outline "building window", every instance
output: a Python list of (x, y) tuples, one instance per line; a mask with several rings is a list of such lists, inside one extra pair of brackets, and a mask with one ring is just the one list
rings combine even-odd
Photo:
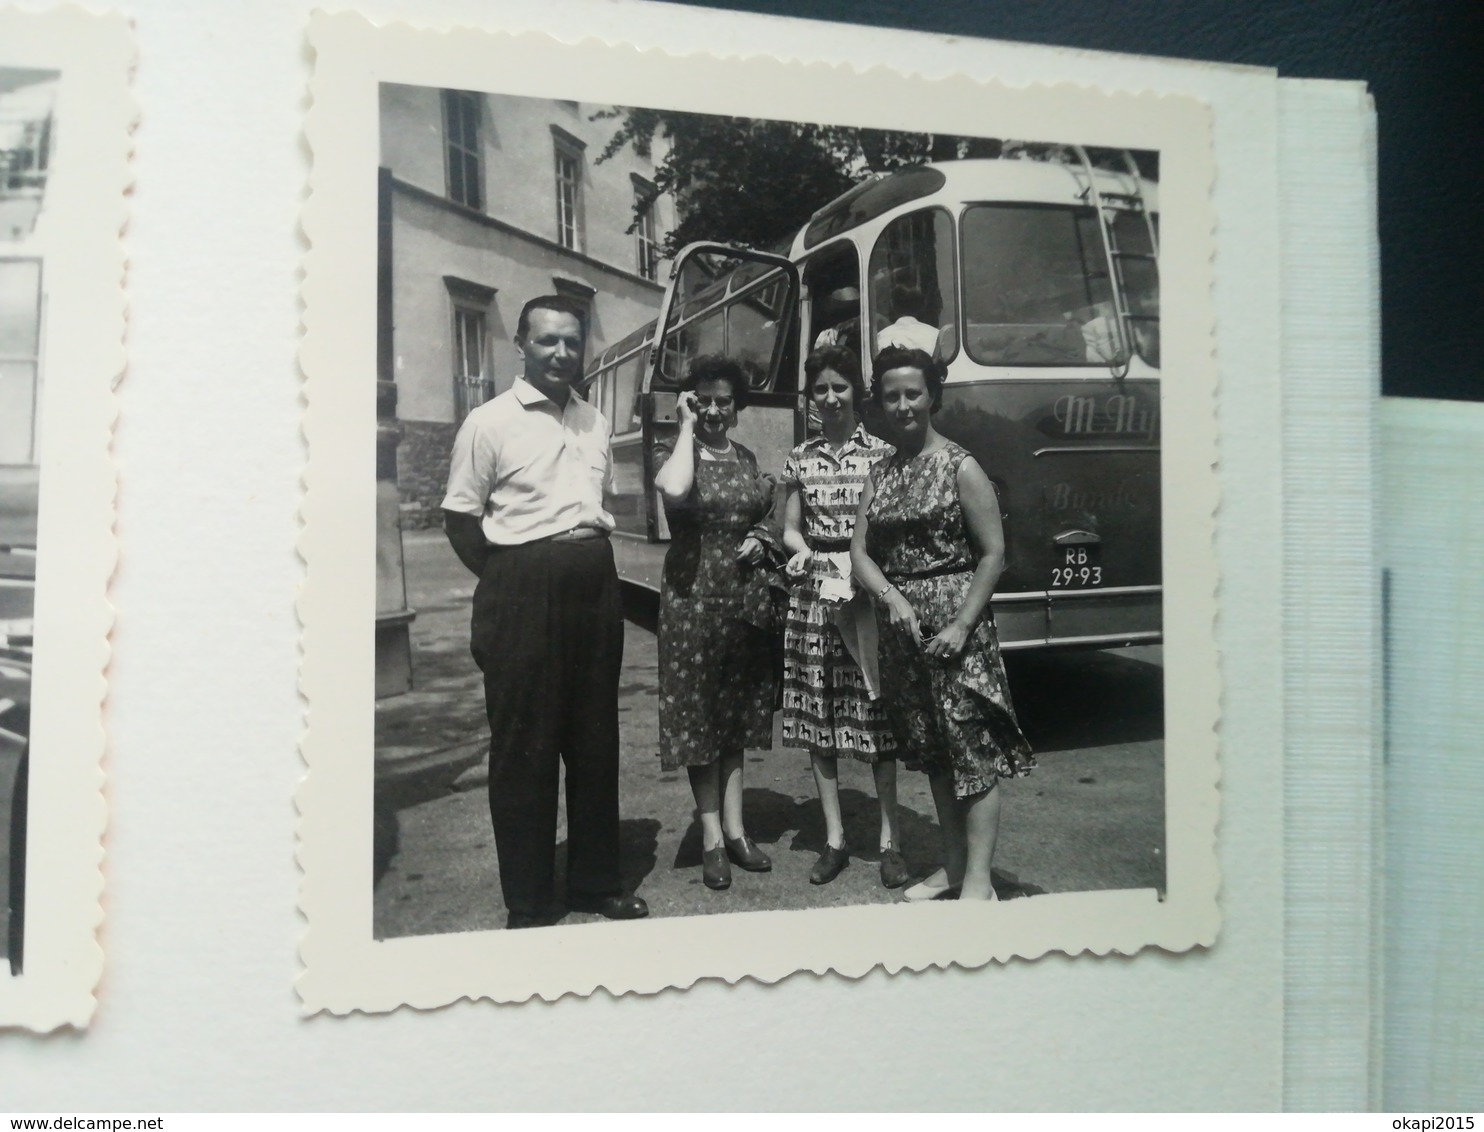
[(40, 343), (41, 264), (39, 260), (0, 260), (0, 465), (28, 465), (36, 463), (35, 433)]
[(442, 91), (448, 198), (454, 202), (476, 210), (483, 210), (482, 176), (480, 152), (480, 95), (465, 91)]
[(556, 217), (557, 239), (562, 246), (577, 251), (582, 251), (582, 184), (584, 144), (578, 139), (553, 125)]
[(454, 420), (460, 424), (469, 412), (494, 396), (495, 383), (489, 362), (487, 314), (496, 294), (496, 290), (481, 284), (452, 276), (444, 276), (443, 281), (450, 297), (452, 313), (452, 362), (454, 393)]
[(635, 178), (635, 203), (637, 258), (637, 273), (647, 280), (657, 280), (660, 255), (657, 233), (656, 212), (656, 197), (653, 187), (641, 182)]
[(457, 303), (453, 311), (455, 412), (455, 420), (461, 423), (471, 410), (486, 401), (486, 311)]

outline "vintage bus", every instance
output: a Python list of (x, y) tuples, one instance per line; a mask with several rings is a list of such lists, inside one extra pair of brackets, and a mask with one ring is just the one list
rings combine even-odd
[(1074, 147), (1061, 159), (974, 159), (914, 167), (865, 181), (816, 212), (783, 255), (705, 244), (687, 246), (676, 259), (659, 317), (592, 360), (586, 394), (614, 424), (615, 477), (609, 505), (618, 522), (615, 550), (625, 583), (656, 591), (668, 532), (653, 481), (655, 445), (674, 433), (676, 385), (690, 358), (718, 351), (740, 360), (753, 388), (733, 436), (754, 450), (764, 470), (780, 471), (787, 453), (811, 429), (801, 363), (811, 347), (831, 340), (858, 350), (866, 373), (883, 337), (929, 344), (946, 366), (947, 382), (937, 428), (973, 453), (997, 488), (1005, 525), (1007, 564), (992, 604), (1004, 649), (1125, 646), (1161, 640), (1161, 573), (1157, 186), (1128, 154), (1092, 156)]

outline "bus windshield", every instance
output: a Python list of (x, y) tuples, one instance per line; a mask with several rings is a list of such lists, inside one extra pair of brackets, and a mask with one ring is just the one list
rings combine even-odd
[(663, 339), (658, 381), (663, 387), (677, 384), (692, 361), (702, 354), (723, 354), (740, 363), (753, 389), (769, 389), (780, 367), (774, 362), (781, 338), (792, 324), (791, 297), (786, 278), (778, 268), (755, 262), (728, 264), (723, 257), (703, 254), (690, 257), (681, 267), (677, 297), (686, 296), (672, 307)]
[(1125, 352), (1113, 304), (1105, 251), (1095, 212), (1090, 208), (1012, 204), (975, 204), (964, 211), (961, 229), (966, 350), (977, 363), (996, 366), (1074, 366), (1118, 363)]

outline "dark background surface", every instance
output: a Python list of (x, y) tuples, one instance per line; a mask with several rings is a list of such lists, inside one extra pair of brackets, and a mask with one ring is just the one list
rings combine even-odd
[(1190, 58), (1274, 67), (1285, 77), (1363, 80), (1378, 104), (1379, 200), (1382, 265), (1383, 393), (1394, 395), (1484, 400), (1480, 339), (1484, 332), (1484, 80), (1484, 0), (1124, 0), (1096, 3), (1087, 0), (678, 0), (700, 6), (1111, 51)]

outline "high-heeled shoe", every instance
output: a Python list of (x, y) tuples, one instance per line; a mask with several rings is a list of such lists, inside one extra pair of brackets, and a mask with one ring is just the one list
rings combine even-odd
[(732, 881), (731, 871), (726, 850), (721, 847), (703, 851), (703, 883), (710, 889), (718, 891), (728, 889)]
[(744, 834), (741, 838), (723, 838), (727, 858), (734, 864), (750, 872), (766, 872), (771, 870), (772, 864), (771, 859), (761, 851), (751, 837)]

